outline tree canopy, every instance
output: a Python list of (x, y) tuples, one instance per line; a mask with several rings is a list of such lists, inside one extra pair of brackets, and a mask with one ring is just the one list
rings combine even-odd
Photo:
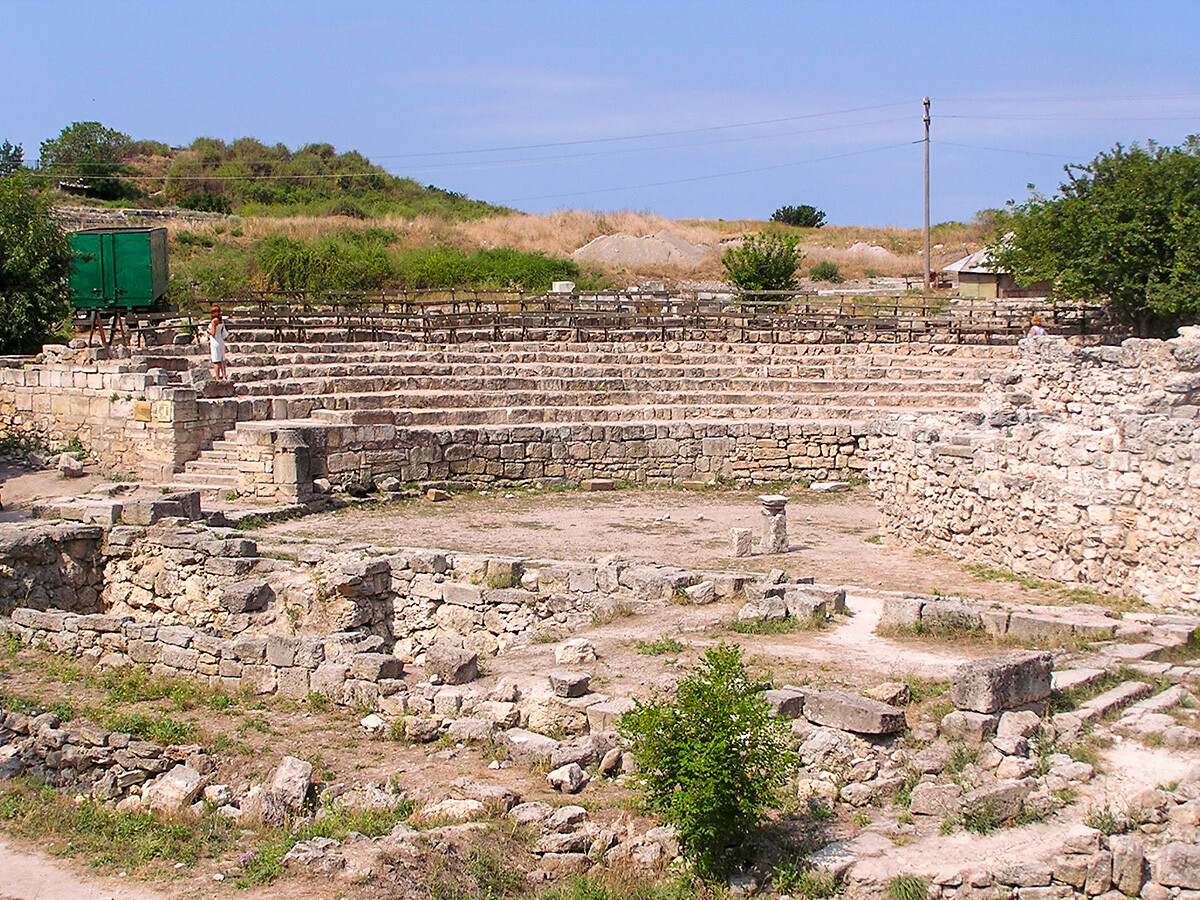
[(47, 174), (79, 177), (84, 180), (95, 195), (105, 199), (115, 199), (121, 197), (125, 189), (120, 180), (114, 177), (125, 170), (121, 162), (135, 150), (131, 136), (94, 122), (74, 122), (62, 130), (58, 137), (43, 141), (40, 146), (40, 169)]
[(1010, 204), (1013, 216), (1003, 224), (1008, 233), (991, 248), (999, 269), (1012, 272), (1020, 283), (1051, 280), (1058, 295), (1072, 299), (1107, 298), (1114, 314), (1143, 333), (1156, 321), (1165, 326), (1200, 313), (1200, 137), (1190, 136), (1181, 147), (1119, 145), (1086, 164), (1066, 165), (1067, 180), (1053, 198), (1035, 192), (1023, 205)]
[(59, 328), (69, 314), (69, 278), (72, 266), (72, 253), (64, 231), (53, 217), (50, 198), (34, 193), (28, 174), (18, 171), (0, 179), (0, 352), (10, 353), (34, 350)]
[(771, 220), (777, 222), (799, 227), (821, 228), (824, 224), (826, 216), (825, 212), (811, 205), (806, 204), (797, 206), (783, 206), (777, 209), (772, 215)]

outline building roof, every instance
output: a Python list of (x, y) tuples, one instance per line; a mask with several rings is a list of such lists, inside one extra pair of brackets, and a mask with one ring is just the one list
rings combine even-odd
[(943, 267), (943, 271), (951, 272), (981, 274), (1001, 274), (1002, 270), (998, 269), (987, 247)]

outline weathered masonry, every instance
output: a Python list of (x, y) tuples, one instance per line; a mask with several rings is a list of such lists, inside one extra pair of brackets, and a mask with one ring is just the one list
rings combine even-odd
[(923, 343), (745, 344), (694, 341), (586, 344), (529, 341), (436, 347), (417, 343), (241, 344), (234, 355), (233, 383), (210, 381), (206, 362), (191, 348), (154, 348), (125, 359), (77, 361), (74, 350), (50, 346), (34, 364), (0, 370), (0, 428), (58, 446), (77, 436), (102, 465), (146, 480), (293, 502), (306, 498), (316, 477), (342, 483), (392, 476), (404, 481), (572, 483), (596, 476), (649, 484), (728, 478), (757, 481), (844, 476), (863, 469), (867, 421), (884, 413), (974, 408), (987, 370), (1011, 360), (1012, 347)]
[(1200, 495), (1200, 333), (1187, 329), (1175, 340), (1127, 340), (1119, 347), (1074, 348), (1058, 337), (1022, 340), (1019, 360), (1009, 370), (992, 377), (980, 410), (958, 417), (925, 417), (912, 421), (889, 420), (876, 423), (869, 472), (884, 531), (902, 542), (924, 545), (1023, 574), (1136, 595), (1158, 605), (1200, 608), (1200, 545), (1197, 528)]

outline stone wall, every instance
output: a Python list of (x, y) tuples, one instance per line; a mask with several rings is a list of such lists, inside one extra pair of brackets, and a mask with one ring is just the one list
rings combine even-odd
[(1200, 552), (1195, 515), (1200, 500), (1200, 336), (1185, 328), (1185, 336), (1170, 341), (1128, 340), (1119, 347), (1074, 348), (1061, 338), (1024, 339), (1018, 361), (1004, 373), (993, 376), (980, 411), (954, 421), (931, 418), (874, 422), (868, 474), (879, 507), (881, 528), (888, 537), (1029, 575), (1141, 597), (1155, 604), (1200, 608)]
[(39, 610), (53, 608), (85, 613), (99, 611), (103, 579), (102, 530), (99, 526), (65, 523), (51, 525), (39, 524), (33, 527), (7, 526), (0, 535), (0, 613), (9, 613), (18, 606)]
[(325, 477), (337, 484), (393, 476), (402, 482), (449, 481), (476, 484), (499, 482), (578, 483), (590, 477), (649, 484), (667, 484), (721, 477), (747, 481), (826, 479), (862, 472), (867, 466), (861, 452), (867, 441), (867, 425), (853, 422), (621, 422), (598, 424), (545, 424), (432, 428), (411, 428), (396, 424), (393, 412), (348, 413), (326, 426), (306, 425), (282, 429), (268, 424), (240, 423), (237, 427), (239, 462), (238, 492), (244, 496), (289, 499), (306, 496), (310, 485), (289, 483), (279, 473), (297, 471), (294, 465), (282, 467), (279, 436), (284, 430), (300, 437), (310, 477)]
[[(371, 704), (403, 692), (403, 664), (421, 663), (432, 644), (455, 645), (485, 656), (543, 636), (562, 637), (594, 620), (619, 614), (621, 605), (670, 597), (702, 576), (666, 567), (615, 562), (596, 564), (481, 557), (412, 548), (348, 553), (307, 545), (296, 560), (259, 556), (255, 542), (234, 531), (165, 525), (67, 528), (55, 525), (29, 531), (29, 539), (64, 547), (86, 528), (92, 553), (103, 572), (102, 614), (16, 606), (0, 628), (27, 644), (44, 645), (57, 652), (85, 656), (100, 665), (147, 664), (156, 674), (194, 677), (214, 688), (274, 693), (301, 698), (314, 691), (346, 705)], [(729, 597), (742, 590), (747, 575), (709, 576), (714, 597)], [(13, 569), (15, 560), (5, 557), (0, 566)]]
[(42, 362), (33, 366), (0, 369), (0, 433), (58, 448), (77, 437), (95, 459), (108, 468), (147, 480), (162, 481), (181, 470), (184, 464), (233, 425), (233, 420), (221, 418), (221, 408), (198, 404), (196, 388), (171, 383), (171, 375), (151, 360), (96, 360), (78, 364), (66, 347), (46, 347)]

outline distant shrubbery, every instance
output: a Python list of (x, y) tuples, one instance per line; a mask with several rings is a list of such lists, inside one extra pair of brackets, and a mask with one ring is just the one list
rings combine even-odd
[(771, 221), (799, 227), (821, 228), (825, 223), (826, 213), (810, 205), (802, 205), (798, 206), (783, 206), (776, 210), (771, 217)]
[(813, 265), (809, 271), (809, 276), (810, 280), (819, 282), (840, 283), (844, 282), (844, 278), (841, 274), (838, 265), (828, 260), (824, 260)]
[(180, 286), (191, 284), (204, 298), (223, 298), (254, 289), (274, 290), (357, 291), (389, 289), (464, 288), (540, 291), (549, 289), (554, 280), (572, 280), (587, 288), (591, 282), (573, 261), (505, 248), (482, 249), (469, 253), (453, 247), (437, 246), (404, 252), (397, 247), (399, 236), (393, 231), (375, 226), (360, 230), (347, 227), (308, 241), (276, 234), (247, 247), (182, 231), (174, 236), (177, 244), (194, 252), (178, 254), (173, 261), (173, 277)]

